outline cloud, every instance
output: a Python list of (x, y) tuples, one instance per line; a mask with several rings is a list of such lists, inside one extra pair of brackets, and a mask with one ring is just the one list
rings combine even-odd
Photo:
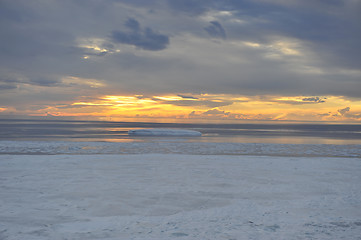
[(360, 120), (361, 118), (361, 113), (356, 113), (358, 114), (348, 114), (348, 116), (346, 117), (356, 120)]
[[(109, 50), (104, 48), (104, 49), (99, 50), (91, 47), (74, 47), (70, 49), (72, 49), (73, 53), (78, 53), (79, 55), (92, 56), (104, 56), (109, 53)], [(113, 48), (112, 46), (108, 45), (106, 46), (103, 47)]]
[(61, 80), (54, 77), (34, 77), (36, 78), (31, 78), (28, 83), (33, 85), (44, 86), (50, 87), (55, 86), (56, 86), (61, 83)]
[(350, 107), (345, 107), (347, 108), (339, 109), (338, 112), (343, 116), (349, 112), (350, 111)]
[(8, 90), (15, 89), (18, 87), (16, 84), (10, 83), (0, 83), (0, 91), (4, 90)]
[(284, 98), (272, 99), (265, 98), (262, 100), (264, 100), (277, 103), (293, 105), (299, 105), (314, 104), (325, 103), (327, 98), (313, 97), (282, 97)]
[(85, 104), (75, 104), (77, 105), (72, 104), (72, 105), (70, 104), (58, 106), (56, 106), (56, 109), (77, 109), (84, 108), (99, 107), (103, 107), (105, 108), (113, 105), (108, 104), (87, 104), (83, 103)]
[(207, 33), (212, 37), (215, 38), (219, 38), (226, 39), (226, 33), (224, 29), (220, 23), (216, 21), (211, 21), (209, 26), (205, 28), (204, 28)]
[(141, 29), (140, 25), (138, 21), (132, 18), (130, 18), (126, 21), (125, 26), (128, 28), (132, 30), (137, 32), (140, 31), (141, 31)]
[(18, 87), (18, 81), (17, 81), (14, 79), (8, 76), (1, 76), (0, 74), (0, 91), (4, 90), (8, 90), (15, 89)]
[(15, 74), (7, 74), (8, 76), (4, 75), (6, 76), (0, 80), (0, 89), (14, 89), (19, 87), (17, 86), (23, 86), (24, 84), (28, 85), (41, 86), (45, 86), (49, 87), (56, 86), (61, 83), (60, 79), (57, 78), (53, 76), (48, 76), (42, 75), (38, 76), (34, 75), (27, 76), (23, 76)]
[(191, 96), (181, 95), (179, 94), (178, 96), (185, 99), (192, 99), (197, 100), (198, 98)]
[(204, 112), (200, 111), (192, 111), (192, 112), (188, 114), (188, 117), (192, 119), (205, 119), (210, 120), (208, 119), (221, 120), (271, 120), (275, 120), (275, 118), (274, 114), (248, 114), (234, 113), (222, 111), (218, 109), (214, 108), (216, 109), (211, 109)]
[(187, 98), (181, 97), (186, 100), (163, 100), (156, 97), (155, 97), (151, 99), (159, 103), (164, 104), (168, 104), (178, 106), (204, 106), (212, 108), (218, 107), (231, 105), (235, 102), (231, 101), (223, 100), (209, 100), (194, 98)]
[(327, 99), (327, 98), (311, 97), (307, 98), (303, 98), (302, 101), (306, 102), (317, 103), (322, 103), (326, 101), (323, 99)]
[(188, 101), (178, 100), (180, 101), (176, 101), (166, 102), (169, 104), (180, 106), (200, 106), (213, 107), (211, 108), (218, 107), (232, 105), (233, 103), (233, 101), (218, 101), (202, 100), (192, 101)]
[(125, 25), (130, 31), (113, 31), (111, 35), (111, 39), (116, 43), (129, 44), (145, 50), (156, 51), (162, 50), (168, 47), (169, 41), (169, 36), (158, 33), (148, 27), (142, 29), (138, 21), (131, 18), (126, 21)]
[(207, 11), (209, 7), (210, 4), (212, 4), (212, 1), (206, 0), (181, 0), (183, 1), (175, 0), (167, 0), (168, 5), (176, 12), (180, 12), (185, 13), (192, 16), (199, 15)]
[[(312, 96), (273, 102), (296, 105), (328, 103), (322, 105), (326, 108), (330, 101), (318, 96), (342, 96), (360, 99), (361, 79), (361, 56), (359, 23), (361, 22), (360, 1), (347, 0), (314, 1), (284, 0), (182, 0), (125, 0), (89, 1), (69, 0), (65, 1), (47, 0), (2, 1), (0, 11), (2, 36), (0, 40), (0, 103), (15, 103), (19, 105), (34, 101), (54, 102), (59, 101), (68, 102), (80, 96), (128, 94), (149, 96), (186, 94), (176, 101), (168, 101), (173, 105), (206, 107), (211, 109), (232, 104), (232, 101), (216, 101), (201, 97), (202, 93), (221, 95), (226, 94), (249, 96)], [(67, 75), (83, 79), (93, 79), (104, 84), (95, 91), (91, 91), (96, 85), (62, 81)], [(6, 78), (9, 72), (18, 77)], [(228, 39), (220, 43), (214, 39)], [(354, 112), (359, 108), (352, 104)], [(192, 99), (193, 94), (200, 99)]]
[(230, 112), (227, 112), (219, 110), (215, 108), (216, 109), (211, 109), (207, 111), (202, 113), (203, 115), (207, 115), (220, 116), (226, 116), (230, 114)]

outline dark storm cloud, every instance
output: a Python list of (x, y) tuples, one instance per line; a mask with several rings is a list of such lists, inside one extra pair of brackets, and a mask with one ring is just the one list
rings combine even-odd
[(113, 31), (111, 35), (112, 40), (117, 43), (121, 43), (126, 44), (133, 45), (140, 48), (145, 50), (158, 51), (167, 48), (169, 41), (169, 36), (155, 32), (154, 30), (148, 27), (141, 29), (139, 22), (136, 20), (131, 18), (126, 21), (125, 25), (129, 31)]
[(220, 23), (216, 21), (211, 21), (209, 26), (205, 28), (205, 31), (212, 37), (216, 38), (220, 38), (225, 39), (226, 37), (226, 33), (224, 29)]

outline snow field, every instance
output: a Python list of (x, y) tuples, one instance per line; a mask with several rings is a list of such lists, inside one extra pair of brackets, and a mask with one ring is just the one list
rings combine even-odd
[(150, 154), (136, 155), (0, 155), (0, 239), (8, 240), (27, 239), (164, 239), (337, 239), (361, 239), (361, 162), (359, 158), (324, 158), (204, 155)]

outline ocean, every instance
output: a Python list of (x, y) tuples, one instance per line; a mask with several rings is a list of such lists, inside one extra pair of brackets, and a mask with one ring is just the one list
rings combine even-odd
[[(51, 120), (8, 120), (2, 119), (0, 122), (0, 140), (13, 141), (60, 141), (83, 142), (162, 142), (167, 141), (217, 143), (265, 143), (288, 144), (323, 144), (346, 145), (352, 144), (361, 145), (361, 125), (355, 124), (330, 124), (308, 123), (259, 123), (225, 124), (157, 123), (141, 122), (117, 122), (95, 121), (73, 121)], [(141, 128), (162, 128), (185, 129), (195, 130), (202, 133), (202, 137), (151, 137), (129, 136), (127, 131)]]

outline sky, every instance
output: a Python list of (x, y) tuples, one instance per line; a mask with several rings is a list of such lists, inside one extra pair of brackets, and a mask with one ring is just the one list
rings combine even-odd
[(29, 118), (127, 121), (196, 122), (240, 122), (248, 120), (361, 122), (361, 0), (31, 0), (0, 0), (0, 118)]

